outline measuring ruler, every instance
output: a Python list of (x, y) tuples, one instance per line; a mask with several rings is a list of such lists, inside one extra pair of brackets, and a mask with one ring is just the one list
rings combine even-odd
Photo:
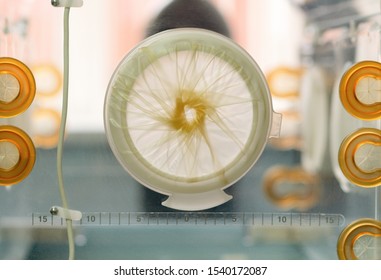
[[(74, 226), (123, 226), (154, 225), (158, 226), (181, 225), (206, 226), (255, 226), (264, 227), (268, 226), (291, 227), (340, 227), (344, 225), (345, 219), (343, 215), (339, 214), (305, 213), (267, 213), (245, 212), (89, 212), (82, 214), (81, 220), (72, 222)], [(55, 226), (59, 227), (67, 225), (65, 219), (51, 214), (41, 213), (32, 213), (32, 226), (50, 227)]]

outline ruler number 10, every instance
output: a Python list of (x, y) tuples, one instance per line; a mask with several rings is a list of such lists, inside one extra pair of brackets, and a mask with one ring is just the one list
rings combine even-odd
[(96, 216), (94, 215), (88, 215), (86, 218), (86, 222), (91, 223), (97, 222), (96, 221)]

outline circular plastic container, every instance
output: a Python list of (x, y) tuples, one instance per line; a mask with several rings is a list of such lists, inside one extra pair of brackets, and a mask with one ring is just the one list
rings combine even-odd
[(343, 76), (340, 85), (340, 96), (342, 104), (349, 113), (358, 118), (364, 120), (375, 120), (381, 118), (381, 96), (380, 92), (381, 80), (381, 63), (374, 61), (362, 61), (352, 66)]
[(16, 127), (10, 126), (0, 126), (0, 185), (7, 186), (16, 184), (25, 179), (33, 169), (36, 156), (35, 148), (31, 139), (24, 131)]
[(33, 123), (33, 140), (37, 147), (42, 148), (50, 149), (56, 147), (59, 141), (59, 133), (61, 118), (61, 114), (54, 109), (44, 108), (38, 108), (33, 111), (32, 115)]
[(381, 244), (381, 224), (379, 221), (371, 219), (361, 219), (352, 223), (345, 228), (340, 235), (338, 240), (337, 249), (339, 259), (346, 260), (356, 260), (360, 259), (365, 260), (381, 260), (381, 250), (380, 252)]
[(348, 179), (348, 180), (357, 185), (363, 187), (376, 187), (381, 185), (381, 130), (370, 128), (361, 128), (345, 138), (340, 147), (339, 154), (339, 164), (343, 173)]
[(282, 67), (273, 69), (267, 76), (267, 80), (271, 91), (272, 96), (284, 99), (294, 99), (299, 97), (299, 87), (301, 78), (303, 74), (303, 70), (294, 68)]
[(8, 57), (2, 57), (0, 60), (0, 110), (0, 117), (7, 118), (15, 116), (25, 111), (31, 104), (35, 97), (36, 87), (34, 76), (28, 67), (20, 61), (16, 59)]
[(264, 192), (269, 200), (270, 201), (277, 206), (284, 209), (297, 209), (304, 211), (313, 207), (319, 200), (321, 194), (319, 178), (315, 175), (306, 172), (303, 168), (299, 167), (275, 166), (267, 171), (263, 179)]
[(62, 79), (62, 75), (58, 68), (53, 65), (47, 64), (36, 65), (32, 68), (38, 89), (38, 93), (39, 97), (44, 97), (49, 98), (54, 97), (59, 94), (61, 88), (63, 83)]
[(269, 137), (279, 135), (281, 116), (273, 112), (270, 93), (263, 74), (253, 59), (240, 47), (229, 39), (219, 34), (202, 29), (182, 28), (165, 31), (152, 36), (143, 41), (124, 58), (116, 69), (109, 84), (105, 101), (104, 118), (107, 137), (113, 152), (121, 164), (134, 178), (147, 187), (170, 197), (162, 204), (171, 208), (185, 210), (201, 210), (219, 205), (231, 199), (223, 190), (230, 186), (246, 174), (259, 158)]

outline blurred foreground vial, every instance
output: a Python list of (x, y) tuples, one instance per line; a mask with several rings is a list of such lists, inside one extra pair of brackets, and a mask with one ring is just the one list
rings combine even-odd
[(222, 16), (214, 6), (208, 0), (173, 0), (170, 4), (166, 6), (150, 24), (146, 32), (146, 36), (148, 37), (165, 30), (177, 28), (201, 28), (216, 32), (226, 36), (230, 38), (230, 32), (226, 22)]

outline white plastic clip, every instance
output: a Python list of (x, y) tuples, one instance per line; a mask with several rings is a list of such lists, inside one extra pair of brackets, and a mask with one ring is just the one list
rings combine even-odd
[(69, 220), (78, 221), (82, 219), (82, 214), (81, 212), (76, 210), (72, 210), (64, 208), (57, 206), (53, 206), (52, 208), (51, 206), (50, 212), (52, 215), (61, 217), (62, 218)]
[(282, 114), (274, 112), (273, 111), (272, 120), (272, 124), (269, 136), (269, 138), (279, 138), (280, 136), (281, 127), (282, 121)]
[(82, 7), (83, 5), (83, 0), (51, 0), (51, 4), (55, 7), (69, 7), (67, 8), (76, 7)]

